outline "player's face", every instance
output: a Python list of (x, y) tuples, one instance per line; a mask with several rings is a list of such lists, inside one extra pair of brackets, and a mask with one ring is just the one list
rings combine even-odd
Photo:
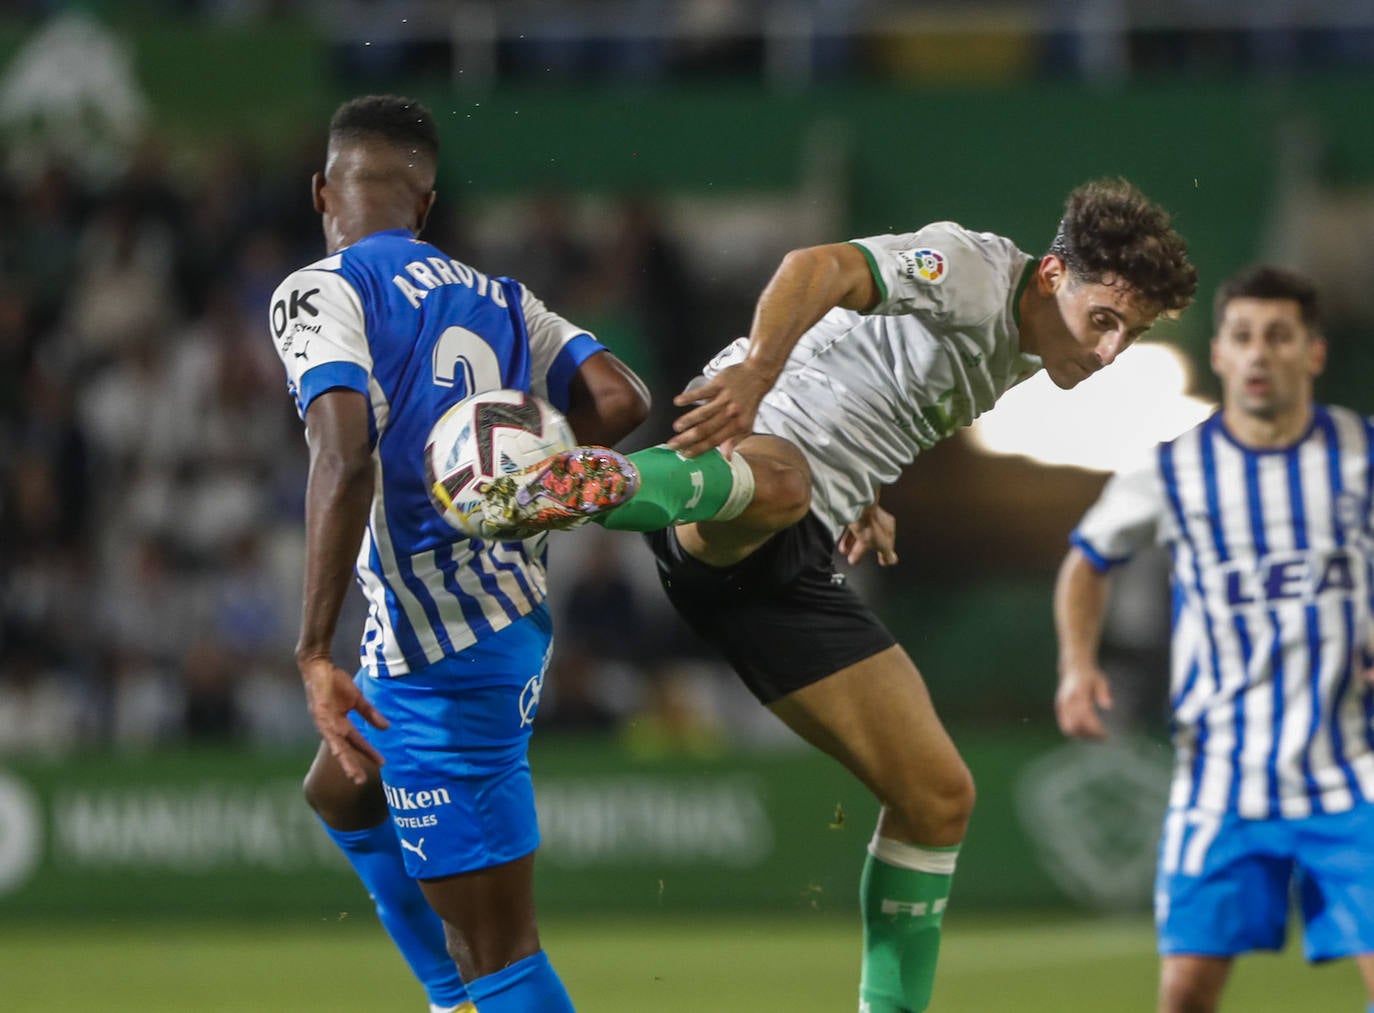
[(1326, 343), (1303, 323), (1300, 306), (1295, 300), (1242, 297), (1228, 301), (1211, 347), (1211, 366), (1222, 383), (1225, 406), (1257, 419), (1272, 421), (1306, 411), (1312, 397), (1313, 382), (1325, 365)]
[(1145, 305), (1133, 290), (1122, 284), (1082, 281), (1065, 271), (1057, 277), (1052, 292), (1058, 319), (1052, 321), (1039, 345), (1039, 354), (1052, 381), (1062, 389), (1070, 389), (1095, 372), (1109, 365), (1152, 325), (1158, 314), (1155, 308)]

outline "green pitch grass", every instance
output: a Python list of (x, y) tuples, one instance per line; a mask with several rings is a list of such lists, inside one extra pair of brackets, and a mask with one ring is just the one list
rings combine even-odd
[[(85, 925), (76, 927), (0, 924), (0, 1008), (9, 1013), (350, 1013), (423, 1013), (425, 1002), (379, 928), (356, 917), (305, 925)], [(755, 1013), (852, 1013), (856, 1006), (857, 931), (847, 919), (803, 913), (787, 919), (549, 920), (544, 940), (581, 1011), (592, 1013), (698, 1013), (703, 1010)], [(972, 916), (950, 920), (932, 1013), (1149, 1013), (1153, 1008), (1155, 969), (1152, 930), (1144, 920), (992, 919)], [(1222, 1009), (1248, 1013), (1362, 1010), (1364, 1006), (1357, 973), (1350, 961), (1313, 969), (1292, 954), (1241, 960)]]

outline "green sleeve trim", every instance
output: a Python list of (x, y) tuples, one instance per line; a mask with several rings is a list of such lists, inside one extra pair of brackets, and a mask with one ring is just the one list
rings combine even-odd
[(880, 294), (879, 303), (885, 303), (889, 297), (888, 290), (884, 282), (875, 258), (870, 250), (861, 243), (851, 241), (850, 245), (854, 246), (860, 250), (868, 263), (870, 271)]
[(1012, 310), (1013, 318), (1019, 331), (1021, 326), (1020, 309), (1020, 300), (1023, 293), (1041, 262), (1041, 258), (1032, 258), (1025, 266), (1015, 289), (1012, 300)]

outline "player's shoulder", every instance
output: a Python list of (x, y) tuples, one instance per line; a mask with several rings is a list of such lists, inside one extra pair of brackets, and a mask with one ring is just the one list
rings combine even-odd
[(1027, 257), (1010, 238), (992, 232), (975, 230), (953, 221), (943, 220), (927, 224), (913, 234), (913, 238), (918, 244), (947, 249), (957, 255), (975, 255), (985, 260), (997, 263), (1014, 258)]
[(914, 232), (899, 236), (875, 237), (875, 243), (895, 257), (902, 272), (910, 278), (936, 284), (947, 283), (959, 287), (971, 284), (978, 288), (989, 286), (993, 289), (1001, 288), (1029, 258), (1012, 240), (995, 233), (973, 230), (953, 221), (936, 221), (923, 226)]
[(1321, 403), (1314, 406), (1316, 412), (1325, 414), (1339, 427), (1347, 427), (1355, 429), (1363, 429), (1367, 432), (1374, 433), (1374, 416), (1363, 414), (1354, 409), (1341, 405)]
[(1169, 439), (1161, 440), (1151, 448), (1148, 455), (1153, 469), (1163, 470), (1181, 457), (1200, 458), (1202, 442), (1212, 436), (1220, 420), (1220, 414), (1218, 410)]
[(1161, 440), (1157, 447), (1155, 452), (1160, 453), (1179, 448), (1186, 443), (1196, 442), (1219, 424), (1220, 411), (1216, 410), (1171, 438), (1165, 440)]
[(277, 287), (278, 293), (290, 287), (311, 279), (329, 275), (338, 276), (342, 273), (343, 253), (336, 253), (312, 263), (296, 268), (284, 277)]
[(927, 248), (952, 251), (983, 251), (990, 250), (1009, 251), (1017, 249), (1013, 241), (996, 233), (975, 231), (953, 221), (943, 220), (929, 223), (911, 232), (875, 235), (857, 239), (852, 242), (875, 248), (893, 251)]
[(321, 326), (327, 325), (332, 329), (361, 329), (366, 313), (359, 289), (345, 274), (342, 251), (297, 269), (286, 276), (277, 287), (269, 302), (269, 319), (272, 336), (283, 354), (291, 348), (296, 335), (303, 333), (317, 333)]
[(273, 305), (279, 300), (289, 298), (292, 292), (301, 293), (296, 296), (297, 300), (303, 298), (305, 293), (313, 290), (317, 295), (323, 291), (325, 298), (343, 298), (350, 301), (358, 297), (357, 286), (346, 268), (345, 251), (341, 251), (296, 269), (284, 277), (277, 287), (272, 298)]

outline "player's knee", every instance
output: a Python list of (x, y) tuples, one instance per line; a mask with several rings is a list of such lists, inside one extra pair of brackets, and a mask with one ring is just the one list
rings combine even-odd
[(787, 466), (779, 476), (779, 489), (777, 493), (778, 509), (786, 518), (789, 525), (801, 520), (809, 512), (811, 501), (811, 475), (808, 467)]
[(975, 782), (964, 763), (960, 762), (937, 778), (916, 776), (908, 782), (912, 787), (899, 798), (888, 802), (896, 811), (906, 829), (917, 841), (934, 845), (950, 845), (958, 843), (964, 838), (976, 799)]
[(1220, 984), (1193, 973), (1186, 967), (1172, 966), (1167, 961), (1161, 974), (1159, 1013), (1213, 1013), (1218, 1007), (1220, 996)]
[(499, 971), (537, 953), (540, 948), (538, 936), (533, 926), (515, 936), (494, 935), (490, 933), (466, 933), (446, 922), (446, 947), (465, 981), (471, 982)]
[(950, 835), (956, 835), (961, 841), (964, 836), (976, 801), (976, 787), (971, 773), (965, 765), (960, 763), (957, 769), (951, 772), (937, 783), (932, 807), (935, 815)]
[(338, 769), (317, 759), (303, 779), (302, 789), (306, 802), (329, 827), (343, 831), (367, 829), (380, 824), (387, 817), (387, 806), (379, 781), (370, 779), (362, 785), (355, 784)]
[(801, 454), (789, 445), (789, 453), (748, 458), (755, 475), (756, 488), (753, 512), (760, 513), (766, 512), (773, 525), (780, 529), (795, 523), (807, 515), (811, 502), (811, 476), (809, 467)]
[(302, 792), (307, 803), (314, 812), (330, 826), (335, 826), (341, 807), (338, 796), (318, 773), (316, 767), (311, 766), (302, 783)]

